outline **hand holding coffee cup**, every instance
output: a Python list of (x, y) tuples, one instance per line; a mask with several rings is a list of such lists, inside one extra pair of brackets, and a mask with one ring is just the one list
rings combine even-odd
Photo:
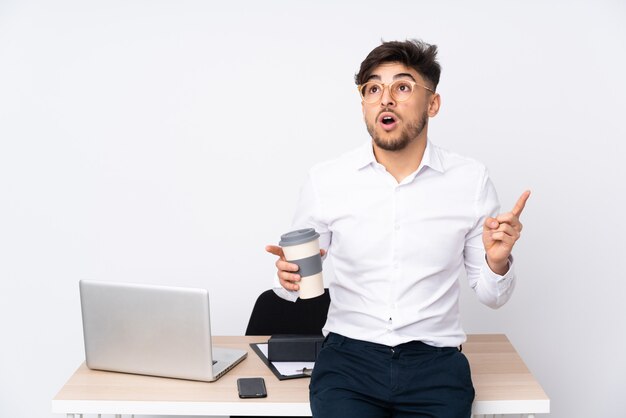
[(276, 263), (280, 283), (285, 289), (295, 291), (300, 290), (300, 298), (305, 299), (319, 296), (324, 293), (324, 288), (322, 272), (321, 257), (325, 255), (326, 251), (319, 248), (319, 236), (314, 229), (310, 228), (290, 232), (281, 236), (280, 246), (269, 245), (265, 247), (267, 251), (279, 257)]

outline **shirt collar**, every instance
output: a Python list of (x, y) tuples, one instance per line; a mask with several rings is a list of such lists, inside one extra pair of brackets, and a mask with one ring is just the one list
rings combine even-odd
[(426, 166), (434, 170), (442, 173), (445, 171), (439, 147), (435, 145), (429, 140), (427, 140), (427, 145), (420, 166)]
[[(440, 149), (429, 140), (427, 140), (427, 144), (420, 166), (417, 171), (417, 172), (421, 171), (422, 167), (426, 166), (437, 171), (442, 173), (445, 171), (442, 160)], [(355, 169), (359, 170), (369, 165), (377, 162), (375, 158), (371, 141), (369, 141), (358, 149), (355, 160)]]
[(355, 156), (354, 165), (355, 169), (359, 170), (371, 164), (376, 163), (376, 160), (373, 152), (373, 148), (371, 140), (365, 143), (357, 149), (357, 152)]

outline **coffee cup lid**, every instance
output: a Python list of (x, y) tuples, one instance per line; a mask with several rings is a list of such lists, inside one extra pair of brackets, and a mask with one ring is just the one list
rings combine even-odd
[(301, 229), (289, 232), (282, 235), (279, 244), (282, 247), (286, 246), (290, 246), (302, 244), (313, 240), (319, 238), (320, 235), (312, 228), (307, 228), (305, 229)]

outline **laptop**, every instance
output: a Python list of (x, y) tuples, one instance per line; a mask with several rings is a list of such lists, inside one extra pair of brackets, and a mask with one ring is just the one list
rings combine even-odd
[(246, 351), (241, 350), (212, 347), (211, 340), (208, 290), (204, 289), (81, 280), (79, 284), (86, 360), (86, 365), (92, 369), (202, 381), (215, 381), (248, 356)]

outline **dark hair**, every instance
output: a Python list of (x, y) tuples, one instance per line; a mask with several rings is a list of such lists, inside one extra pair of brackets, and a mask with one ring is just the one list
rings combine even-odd
[(359, 71), (355, 76), (355, 83), (358, 85), (365, 83), (369, 78), (375, 68), (384, 63), (397, 62), (413, 69), (424, 78), (427, 83), (435, 90), (439, 81), (441, 70), (441, 65), (436, 61), (437, 51), (437, 46), (428, 44), (422, 41), (413, 39), (402, 42), (396, 41), (382, 42), (382, 44), (372, 50), (361, 64)]

